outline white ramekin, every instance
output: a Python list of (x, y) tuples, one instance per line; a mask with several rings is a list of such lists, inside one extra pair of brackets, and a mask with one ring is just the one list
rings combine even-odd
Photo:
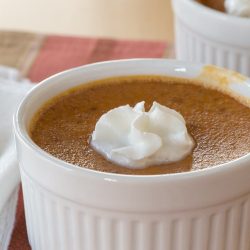
[(250, 76), (250, 19), (232, 16), (207, 7), (194, 0), (172, 0), (173, 7), (175, 14), (176, 47), (176, 55), (177, 59), (192, 61), (198, 63), (213, 64), (235, 70), (243, 74)]
[[(166, 175), (134, 176), (106, 173), (80, 168), (57, 159), (42, 150), (32, 142), (27, 132), (27, 128), (33, 115), (44, 102), (59, 93), (74, 86), (94, 80), (113, 76), (146, 74), (169, 75), (187, 78), (206, 77), (206, 74), (200, 74), (205, 69), (200, 65), (160, 59), (144, 59), (140, 60), (129, 60), (113, 61), (94, 64), (69, 70), (46, 79), (29, 93), (20, 106), (14, 121), (18, 155), (20, 165), (29, 240), (33, 250), (81, 250), (201, 250), (205, 249), (218, 250), (250, 250), (250, 155), (222, 165), (199, 171)], [(227, 85), (237, 95), (241, 94), (250, 98), (249, 81), (225, 70), (216, 69), (217, 73), (223, 72), (222, 77), (225, 84), (225, 74), (233, 82)]]

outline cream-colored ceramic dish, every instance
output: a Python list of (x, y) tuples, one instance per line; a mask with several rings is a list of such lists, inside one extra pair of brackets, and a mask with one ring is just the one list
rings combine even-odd
[(33, 115), (45, 101), (65, 90), (83, 83), (108, 77), (144, 74), (168, 75), (186, 78), (202, 78), (206, 83), (230, 92), (248, 102), (250, 96), (249, 79), (235, 73), (210, 66), (205, 67), (201, 65), (181, 62), (173, 60), (147, 59), (103, 62), (69, 70), (51, 77), (45, 80), (31, 91), (22, 103), (15, 117), (15, 132), (24, 196), (25, 208), (29, 239), (33, 250), (53, 250), (57, 249), (78, 250), (184, 250), (201, 250), (205, 249), (220, 250), (249, 250), (250, 220), (250, 155), (246, 156), (225, 164), (200, 171), (167, 175), (139, 176), (104, 173), (77, 167), (55, 158), (45, 152), (32, 142), (27, 132), (27, 128)]
[(250, 76), (250, 18), (244, 18), (232, 16), (207, 7), (194, 0), (172, 0), (173, 7), (175, 14), (176, 52), (177, 59), (186, 60), (198, 63), (213, 64), (223, 67), (235, 70), (245, 75)]

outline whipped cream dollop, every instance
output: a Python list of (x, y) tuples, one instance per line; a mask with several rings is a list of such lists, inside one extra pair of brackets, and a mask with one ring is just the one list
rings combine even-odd
[(228, 13), (237, 16), (246, 17), (250, 17), (250, 0), (225, 0), (225, 8), (227, 12)]
[(133, 107), (126, 105), (115, 108), (102, 115), (96, 124), (94, 132), (92, 133), (91, 144), (94, 149), (106, 157), (110, 161), (122, 166), (135, 169), (143, 168), (152, 165), (178, 161), (190, 154), (194, 146), (194, 142), (192, 138), (188, 133), (185, 121), (181, 114), (174, 110), (154, 102), (150, 110), (146, 113), (144, 106), (145, 102), (140, 102)]

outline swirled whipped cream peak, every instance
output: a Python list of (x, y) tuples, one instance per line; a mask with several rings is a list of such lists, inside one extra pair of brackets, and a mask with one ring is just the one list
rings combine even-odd
[(115, 108), (102, 115), (96, 124), (91, 140), (91, 146), (110, 161), (122, 166), (135, 169), (144, 168), (148, 166), (179, 161), (191, 153), (194, 146), (194, 142), (192, 138), (188, 133), (185, 121), (182, 115), (176, 111), (158, 103), (155, 101), (150, 109), (147, 113), (144, 107), (145, 102), (140, 102), (133, 107), (126, 105)]
[(246, 17), (250, 17), (250, 0), (225, 0), (225, 8), (227, 12), (228, 13), (237, 16)]

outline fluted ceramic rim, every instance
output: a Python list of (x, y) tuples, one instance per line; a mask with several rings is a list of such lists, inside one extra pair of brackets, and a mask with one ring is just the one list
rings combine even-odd
[[(231, 21), (234, 25), (236, 23), (240, 25), (244, 24), (245, 25), (250, 27), (250, 18), (231, 15), (230, 14), (219, 11), (204, 5), (194, 0), (182, 0), (182, 3), (190, 6), (194, 6), (199, 9), (199, 11), (203, 12), (210, 15), (212, 18), (216, 18), (221, 20), (228, 23), (226, 24), (229, 25)], [(176, 0), (172, 0), (174, 1)]]
[(134, 59), (113, 60), (100, 62), (77, 67), (58, 73), (47, 78), (38, 84), (32, 89), (26, 95), (19, 106), (14, 116), (14, 126), (15, 136), (29, 149), (37, 156), (41, 158), (46, 160), (57, 167), (67, 171), (72, 171), (76, 172), (80, 174), (88, 175), (94, 177), (103, 179), (109, 181), (121, 181), (127, 182), (131, 181), (135, 182), (154, 181), (175, 180), (181, 180), (197, 177), (195, 178), (211, 175), (215, 175), (227, 171), (233, 171), (236, 167), (240, 168), (241, 165), (247, 162), (250, 164), (250, 153), (246, 155), (231, 161), (225, 163), (210, 167), (202, 169), (192, 171), (175, 173), (168, 174), (148, 175), (132, 175), (113, 173), (103, 172), (82, 167), (66, 162), (55, 157), (45, 151), (33, 142), (24, 126), (21, 116), (22, 110), (28, 99), (37, 89), (42, 88), (44, 84), (48, 81), (58, 77), (63, 76), (86, 67), (89, 67), (111, 63), (128, 62), (138, 62), (149, 61), (162, 62), (166, 61), (174, 63), (179, 63), (183, 67), (187, 68), (187, 64), (188, 65), (196, 66), (201, 68), (206, 65), (195, 63), (190, 63), (178, 60), (172, 59), (161, 59), (149, 58), (139, 59), (136, 58)]

